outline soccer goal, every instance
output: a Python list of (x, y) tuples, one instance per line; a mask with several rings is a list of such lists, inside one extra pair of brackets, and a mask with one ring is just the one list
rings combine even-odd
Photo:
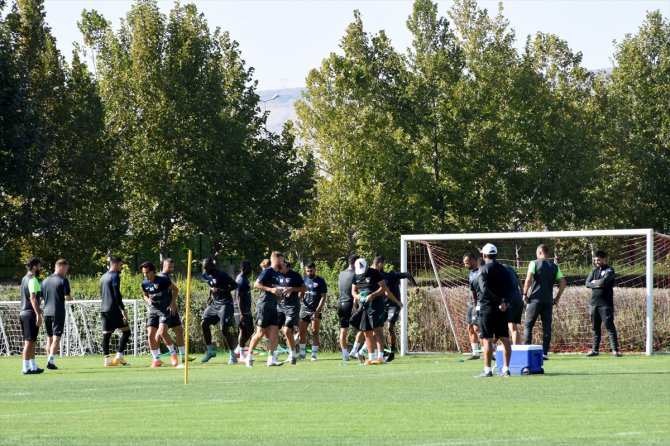
[[(100, 310), (101, 300), (74, 300), (66, 303), (66, 315), (64, 331), (60, 344), (60, 356), (95, 354), (102, 354), (102, 328)], [(22, 329), (19, 318), (20, 306), (19, 300), (9, 302), (0, 302), (0, 355), (22, 355), (23, 343)], [(149, 349), (146, 334), (146, 306), (142, 300), (129, 299), (124, 301), (128, 315), (128, 322), (132, 332), (127, 351), (128, 354), (138, 355), (148, 353)], [(46, 330), (41, 326), (36, 347), (36, 354), (41, 355), (46, 354)], [(110, 347), (114, 352), (117, 348), (120, 335), (117, 331), (111, 342)]]
[[(401, 271), (411, 271), (419, 286), (408, 289), (405, 280), (401, 284), (401, 297), (404, 305), (401, 322), (401, 355), (434, 352), (470, 352), (465, 315), (470, 292), (468, 285), (468, 272), (462, 264), (463, 254), (471, 252), (477, 254), (485, 243), (494, 243), (498, 249), (498, 260), (515, 268), (521, 281), (525, 280), (529, 263), (536, 259), (536, 248), (541, 242), (549, 246), (549, 257), (559, 265), (566, 279), (567, 287), (559, 303), (554, 308), (551, 352), (578, 352), (590, 350), (592, 335), (588, 309), (591, 293), (585, 286), (585, 280), (592, 268), (592, 258), (597, 249), (608, 251), (608, 263), (616, 270), (617, 280), (614, 291), (615, 317), (621, 351), (653, 353), (670, 351), (670, 236), (656, 233), (650, 229), (635, 230), (615, 230), (497, 233), (402, 235), (401, 240)], [(541, 344), (541, 321), (535, 324), (533, 343)], [(610, 348), (604, 328), (601, 349)]]

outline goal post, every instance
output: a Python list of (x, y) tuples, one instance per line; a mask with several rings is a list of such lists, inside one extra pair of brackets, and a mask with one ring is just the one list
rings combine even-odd
[[(644, 319), (644, 330), (636, 334), (637, 327), (632, 327), (623, 335), (628, 349), (642, 351), (650, 356), (654, 351), (654, 323), (656, 303), (656, 318), (664, 321), (663, 334), (657, 344), (664, 342), (670, 304), (670, 236), (656, 233), (651, 229), (634, 229), (630, 230), (606, 230), (482, 233), (426, 234), (402, 235), (400, 245), (400, 268), (402, 272), (410, 271), (418, 278), (419, 288), (410, 292), (405, 281), (401, 281), (401, 298), (402, 302), (400, 352), (404, 355), (428, 350), (435, 342), (436, 336), (434, 328), (439, 325), (448, 342), (436, 351), (461, 351), (461, 345), (469, 347), (462, 317), (467, 298), (467, 272), (461, 264), (464, 252), (476, 252), (487, 242), (497, 244), (500, 262), (513, 264), (523, 283), (529, 262), (535, 259), (536, 244), (546, 243), (550, 250), (550, 257), (555, 259), (565, 274), (570, 276), (565, 305), (557, 306), (554, 320), (562, 317), (555, 329), (563, 330), (558, 345), (566, 351), (577, 351), (590, 345), (590, 321), (588, 317), (588, 301), (591, 293), (584, 286), (586, 276), (592, 267), (591, 262), (594, 249), (603, 249), (610, 252), (609, 262), (621, 278), (615, 290), (615, 315), (619, 310), (640, 313), (639, 329)], [(421, 333), (424, 328), (432, 332), (419, 342), (413, 342), (412, 336)], [(429, 316), (428, 327), (417, 327), (416, 319)], [(618, 296), (629, 305), (625, 310), (616, 304)], [(668, 344), (662, 344), (657, 350), (668, 349)], [(418, 306), (423, 314), (412, 311)], [(603, 335), (603, 343), (608, 342)]]

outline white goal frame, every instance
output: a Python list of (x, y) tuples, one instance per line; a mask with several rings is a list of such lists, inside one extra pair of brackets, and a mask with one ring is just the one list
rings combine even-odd
[[(407, 249), (409, 241), (432, 241), (487, 240), (558, 238), (569, 238), (615, 236), (646, 236), (646, 280), (645, 284), (646, 294), (646, 331), (645, 335), (646, 355), (653, 355), (653, 308), (654, 298), (653, 294), (654, 278), (653, 272), (654, 264), (654, 237), (655, 233), (653, 229), (632, 229), (628, 230), (594, 230), (572, 231), (522, 232), (486, 233), (421, 234), (402, 235), (400, 243), (400, 272), (407, 272)], [(407, 281), (401, 281), (401, 299), (403, 306), (401, 313), (401, 330), (400, 353), (402, 357), (408, 354), (408, 337), (407, 322), (408, 318), (407, 301)]]

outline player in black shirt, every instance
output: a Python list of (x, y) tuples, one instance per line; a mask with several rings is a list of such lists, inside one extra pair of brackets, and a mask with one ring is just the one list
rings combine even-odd
[(240, 265), (241, 271), (236, 278), (237, 286), (234, 303), (235, 309), (235, 319), (239, 330), (238, 341), (238, 345), (235, 352), (240, 354), (240, 360), (245, 360), (245, 346), (253, 334), (253, 320), (251, 314), (252, 297), (249, 277), (252, 273), (252, 268), (251, 261), (247, 260), (243, 260)]
[[(355, 279), (354, 264), (359, 257), (356, 255), (351, 255), (348, 260), (348, 267), (339, 274), (338, 281), (338, 290), (339, 294), (337, 311), (338, 315), (340, 331), (339, 336), (339, 342), (344, 361), (349, 361), (349, 353), (347, 347), (347, 341), (348, 331), (350, 324), (350, 319), (353, 314), (354, 305), (354, 301), (352, 293), (352, 285)], [(359, 347), (356, 346), (356, 353)]]
[(486, 244), (481, 251), (486, 262), (480, 269), (478, 278), (479, 294), (477, 298), (480, 310), (480, 336), (483, 340), (485, 369), (477, 378), (493, 377), (491, 364), (494, 348), (494, 338), (500, 339), (503, 345), (504, 355), (504, 366), (502, 370), (502, 377), (511, 376), (508, 369), (511, 356), (511, 345), (509, 336), (506, 312), (508, 308), (507, 299), (512, 290), (512, 285), (507, 271), (503, 265), (497, 262), (497, 248), (491, 244)]
[(148, 341), (153, 358), (152, 368), (159, 367), (163, 364), (160, 359), (160, 339), (162, 338), (170, 353), (172, 366), (177, 367), (180, 363), (173, 342), (167, 331), (169, 318), (177, 313), (176, 306), (177, 294), (178, 290), (168, 277), (157, 275), (155, 267), (152, 262), (144, 262), (141, 266), (141, 270), (145, 279), (141, 284), (143, 292), (143, 298), (149, 309), (147, 324)]
[[(172, 329), (175, 335), (175, 345), (176, 345), (180, 355), (182, 364), (186, 361), (185, 353), (185, 348), (184, 331), (177, 307), (176, 313), (168, 315), (167, 328)], [(164, 258), (162, 265), (162, 271), (157, 274), (158, 276), (165, 277), (171, 280), (170, 276), (174, 271), (175, 261), (170, 258)], [(158, 334), (163, 338), (163, 333), (161, 329), (160, 325)], [(195, 357), (189, 355), (188, 360), (191, 361), (195, 360)], [(173, 281), (172, 283), (177, 289), (177, 296), (178, 294), (178, 286), (177, 288)]]
[[(286, 339), (289, 352), (289, 359), (285, 362), (295, 365), (297, 361), (295, 350), (296, 341), (294, 335), (294, 327), (299, 324), (301, 307), (299, 293), (306, 291), (306, 287), (300, 274), (292, 270), (290, 263), (285, 263), (277, 276), (279, 288), (281, 290), (282, 298), (279, 302), (278, 309), (279, 322), (282, 326), (282, 331)], [(277, 351), (275, 351), (275, 361), (277, 358)]]
[(44, 321), (47, 334), (47, 345), (46, 349), (48, 356), (47, 368), (56, 371), (57, 367), (54, 362), (54, 357), (59, 349), (60, 339), (63, 333), (65, 322), (65, 301), (72, 301), (69, 282), (66, 276), (69, 265), (66, 259), (59, 259), (55, 265), (54, 274), (44, 279), (41, 285), (44, 302)]
[(237, 358), (235, 354), (235, 349), (233, 337), (230, 331), (230, 327), (234, 324), (234, 309), (233, 298), (231, 292), (237, 289), (238, 284), (224, 271), (217, 268), (214, 259), (208, 258), (203, 261), (203, 271), (202, 276), (209, 286), (208, 306), (203, 314), (201, 326), (206, 344), (208, 349), (207, 353), (200, 362), (207, 362), (211, 358), (216, 356), (214, 349), (210, 327), (213, 325), (218, 325), (228, 348), (230, 356), (228, 363), (230, 365), (237, 363)]
[(386, 341), (390, 348), (391, 352), (386, 358), (386, 362), (390, 362), (395, 359), (396, 345), (396, 334), (395, 325), (399, 317), (403, 305), (400, 300), (400, 280), (408, 279), (411, 284), (417, 286), (412, 274), (408, 272), (384, 271), (385, 263), (385, 257), (379, 256), (373, 260), (373, 267), (381, 272), (389, 290), (384, 297), (385, 309), (385, 326), (387, 330), (387, 336)]
[(618, 340), (617, 331), (614, 322), (614, 313), (613, 290), (615, 282), (615, 272), (613, 268), (607, 264), (607, 252), (600, 250), (595, 252), (594, 261), (596, 267), (589, 275), (586, 280), (586, 287), (591, 289), (592, 295), (589, 310), (592, 322), (593, 336), (593, 348), (586, 356), (598, 356), (601, 337), (601, 326), (603, 322), (608, 332), (613, 356), (618, 357), (622, 356), (618, 348)]
[(40, 273), (41, 261), (36, 258), (30, 258), (26, 265), (27, 269), (27, 273), (23, 278), (21, 284), (21, 306), (19, 318), (21, 323), (23, 334), (24, 343), (23, 356), (23, 375), (40, 374), (45, 370), (37, 367), (35, 357), (35, 344), (39, 331), (39, 327), (42, 323), (42, 317), (39, 305), (41, 297), (41, 288), (40, 283), (36, 276)]
[(479, 353), (479, 319), (477, 307), (478, 279), (480, 265), (478, 256), (471, 253), (466, 253), (463, 258), (463, 264), (469, 271), (469, 286), (471, 298), (468, 301), (466, 312), (466, 325), (472, 352), (468, 360), (476, 360), (480, 359)]
[(362, 316), (358, 325), (359, 330), (364, 332), (365, 340), (371, 357), (365, 362), (368, 364), (383, 364), (383, 335), (384, 315), (385, 311), (383, 297), (388, 290), (388, 288), (380, 272), (373, 268), (368, 267), (367, 262), (363, 259), (358, 259), (355, 263), (355, 280), (352, 286), (352, 294), (354, 298), (361, 306), (361, 310)]
[[(101, 317), (103, 334), (102, 339), (102, 346), (105, 357), (105, 366), (116, 366), (120, 365), (125, 366), (129, 365), (122, 357), (131, 333), (127, 321), (127, 315), (120, 290), (120, 273), (122, 269), (122, 260), (112, 255), (109, 259), (109, 271), (102, 276), (100, 281), (101, 301)], [(122, 331), (115, 360), (110, 357), (110, 345), (111, 335), (117, 328)]]
[(302, 303), (300, 312), (299, 329), (299, 336), (300, 354), (299, 359), (306, 359), (306, 336), (308, 328), (311, 326), (312, 334), (312, 350), (311, 361), (316, 361), (318, 349), (320, 345), (319, 332), (323, 309), (324, 309), (328, 292), (327, 285), (324, 279), (316, 275), (316, 268), (315, 263), (311, 262), (305, 266), (305, 275), (303, 279), (306, 288), (305, 292), (301, 293)]

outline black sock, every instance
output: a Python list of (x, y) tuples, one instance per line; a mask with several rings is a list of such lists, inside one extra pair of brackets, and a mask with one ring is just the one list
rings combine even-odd
[(112, 333), (103, 333), (102, 340), (102, 346), (103, 352), (105, 356), (109, 356), (110, 352), (109, 353), (110, 347), (109, 349)]
[(126, 330), (128, 331), (123, 331), (119, 342), (119, 346), (117, 352), (123, 354), (124, 354), (126, 347), (128, 341), (131, 333), (130, 330)]

